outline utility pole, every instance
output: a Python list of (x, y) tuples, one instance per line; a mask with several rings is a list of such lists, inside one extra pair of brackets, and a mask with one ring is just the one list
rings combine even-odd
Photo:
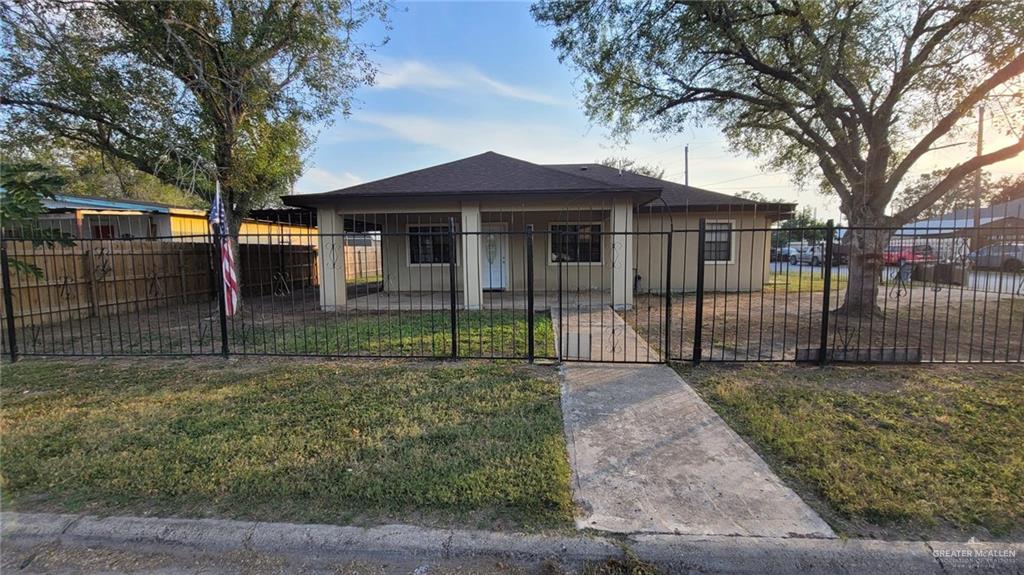
[(689, 182), (689, 178), (688, 177), (689, 173), (688, 166), (688, 144), (684, 146), (684, 185), (688, 186)]
[[(981, 207), (981, 182), (982, 170), (979, 168), (974, 174), (973, 190), (974, 194), (973, 224), (975, 229), (979, 228), (981, 224), (981, 219), (980, 215)], [(976, 155), (981, 157), (983, 150), (984, 105), (982, 103), (978, 110), (978, 124), (976, 150)], [(975, 250), (978, 246), (973, 246)]]

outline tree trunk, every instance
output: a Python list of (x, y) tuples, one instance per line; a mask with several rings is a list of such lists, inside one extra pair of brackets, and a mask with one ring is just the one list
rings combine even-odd
[(878, 298), (884, 264), (883, 252), (891, 236), (891, 230), (865, 226), (861, 228), (854, 227), (848, 232), (853, 235), (850, 244), (849, 273), (845, 301), (836, 311), (841, 316), (854, 319), (869, 318), (874, 315), (883, 315), (878, 305)]

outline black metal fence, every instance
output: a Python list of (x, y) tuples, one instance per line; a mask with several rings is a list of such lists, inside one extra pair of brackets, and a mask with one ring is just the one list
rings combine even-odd
[[(452, 221), (403, 229), (363, 229), (358, 232), (244, 235), (235, 238), (244, 302), (233, 318), (225, 314), (219, 270), (219, 237), (197, 236), (132, 239), (76, 239), (73, 246), (35, 244), (15, 238), (2, 239), (3, 349), (6, 357), (37, 356), (201, 355), (533, 359), (612, 362), (1020, 362), (1024, 356), (1024, 227), (896, 229), (828, 227), (798, 228), (741, 227), (734, 219), (706, 219), (694, 228), (617, 231), (576, 225), (522, 226), (464, 232)], [(853, 246), (874, 241), (881, 254), (860, 256)]]

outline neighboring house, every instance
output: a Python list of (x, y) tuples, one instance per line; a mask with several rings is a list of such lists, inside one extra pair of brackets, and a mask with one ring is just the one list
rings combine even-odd
[[(169, 241), (184, 241), (205, 242), (210, 230), (206, 211), (145, 201), (74, 196), (59, 194), (52, 199), (43, 199), (47, 212), (38, 219), (37, 225), (44, 229), (57, 229), (75, 238), (86, 239), (159, 239)], [(315, 226), (279, 221), (245, 218), (240, 229), (240, 244), (277, 244), (312, 245)], [(17, 235), (17, 230), (8, 230), (13, 235)]]
[[(674, 234), (672, 290), (692, 290), (696, 285), (698, 219), (707, 218), (706, 265), (721, 272), (707, 274), (706, 286), (757, 291), (767, 275), (770, 232), (741, 232), (755, 228), (766, 229), (775, 221), (790, 216), (795, 205), (756, 202), (595, 164), (540, 165), (492, 152), (330, 192), (282, 197), (286, 205), (315, 209), (321, 234), (321, 305), (328, 310), (346, 305), (346, 291), (332, 288), (345, 282), (344, 271), (324, 261), (343, 238), (332, 234), (372, 231), (381, 234), (385, 290), (409, 292), (445, 289), (449, 282), (447, 269), (453, 250), (464, 308), (481, 308), (484, 290), (521, 290), (525, 287), (526, 226), (534, 226), (534, 289), (553, 290), (558, 286), (560, 265), (564, 288), (609, 290), (614, 306), (631, 306), (635, 290), (661, 292), (664, 288), (665, 235), (649, 233), (684, 229), (692, 232)], [(449, 221), (454, 222), (459, 239), (453, 249), (448, 232)]]

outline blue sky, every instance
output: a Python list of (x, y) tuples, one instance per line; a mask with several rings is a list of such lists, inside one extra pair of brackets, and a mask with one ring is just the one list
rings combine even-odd
[(749, 190), (810, 206), (823, 218), (838, 215), (835, 202), (811, 189), (799, 189), (783, 174), (761, 174), (756, 161), (729, 150), (719, 132), (711, 126), (668, 136), (637, 132), (628, 144), (611, 140), (606, 127), (591, 124), (580, 107), (581, 82), (575, 82), (576, 72), (559, 62), (550, 45), (553, 31), (536, 23), (529, 13), (529, 3), (457, 2), (396, 3), (390, 32), (377, 23), (359, 32), (364, 40), (377, 42), (387, 34), (391, 40), (372, 55), (381, 67), (375, 86), (359, 89), (349, 118), (340, 117), (320, 131), (317, 141), (308, 155), (306, 172), (296, 185), (296, 193), (320, 192), (409, 171), (491, 150), (538, 163), (591, 162), (613, 155), (629, 157), (665, 168), (665, 179), (683, 181), (683, 145), (690, 144), (690, 184), (728, 193)]
[(797, 190), (783, 175), (759, 174), (756, 162), (729, 152), (717, 130), (708, 127), (670, 136), (637, 133), (628, 144), (613, 140), (604, 126), (592, 125), (581, 109), (576, 72), (560, 63), (550, 45), (553, 31), (534, 22), (527, 2), (397, 3), (389, 33), (377, 24), (360, 31), (363, 40), (376, 41), (388, 34), (390, 41), (373, 54), (381, 68), (374, 86), (358, 90), (351, 115), (323, 128), (307, 160), (307, 170), (296, 185), (297, 193), (315, 193), (384, 177), (491, 150), (538, 163), (597, 161), (608, 156), (624, 156), (664, 167), (667, 179), (683, 181), (683, 145), (690, 144), (690, 183), (730, 193), (750, 189), (775, 197), (826, 205), (815, 192)]

